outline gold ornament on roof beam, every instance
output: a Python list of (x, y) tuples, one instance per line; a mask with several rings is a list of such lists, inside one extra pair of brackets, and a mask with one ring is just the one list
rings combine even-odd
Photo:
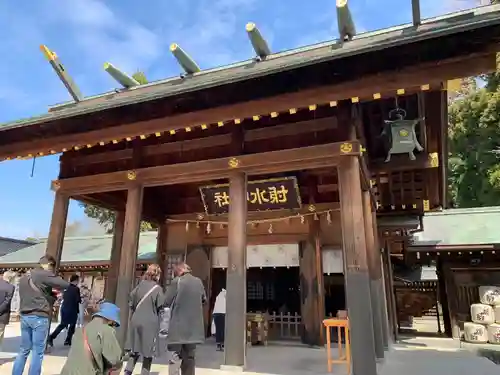
[(274, 233), (273, 232), (273, 226), (271, 223), (268, 230), (269, 235), (270, 234)]
[(237, 168), (239, 165), (240, 164), (239, 160), (235, 158), (231, 158), (228, 163), (229, 167), (232, 168)]
[(302, 214), (300, 217), (300, 221), (302, 225), (303, 224), (305, 223), (305, 218)]
[(206, 233), (209, 234), (211, 233), (211, 223), (209, 222), (206, 227)]
[(189, 222), (186, 222), (185, 227), (186, 232), (190, 231), (189, 230)]
[(127, 179), (130, 180), (136, 180), (137, 176), (135, 171), (128, 171), (127, 174)]
[(196, 224), (196, 228), (199, 229), (200, 228), (200, 224), (197, 220)]

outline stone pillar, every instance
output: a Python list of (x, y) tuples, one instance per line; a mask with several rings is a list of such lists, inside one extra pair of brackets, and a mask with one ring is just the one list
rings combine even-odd
[(58, 191), (55, 191), (54, 205), (50, 227), (47, 241), (46, 254), (54, 257), (56, 261), (55, 270), (59, 269), (63, 247), (69, 204), (70, 197)]
[(375, 346), (373, 330), (370, 288), (370, 279), (367, 261), (365, 232), (359, 162), (358, 158), (353, 156), (343, 156), (338, 168), (338, 174), (341, 212), (346, 288), (346, 300), (350, 323), (352, 367), (354, 375), (377, 375), (375, 353)]
[(362, 201), (363, 199), (364, 222), (366, 249), (370, 279), (370, 290), (372, 313), (373, 328), (375, 344), (375, 354), (378, 359), (384, 359), (383, 329), (382, 327), (381, 298), (379, 284), (381, 284), (380, 254), (375, 243), (375, 237), (373, 221), (371, 198), (369, 191), (363, 191)]
[(109, 269), (105, 286), (104, 296), (106, 300), (115, 303), (116, 301), (116, 296), (118, 281), (119, 263), (120, 265), (121, 252), (125, 219), (125, 211), (117, 211), (115, 214), (112, 245), (110, 263)]
[(127, 329), (128, 329), (129, 311), (128, 301), (130, 292), (135, 279), (135, 275), (140, 229), (140, 224), (142, 211), (143, 189), (142, 185), (134, 185), (128, 189), (122, 245), (120, 257), (117, 292), (116, 293), (116, 303), (120, 309), (121, 326), (118, 333), (118, 337), (122, 347), (125, 342)]
[(235, 173), (230, 177), (229, 198), (230, 196), (228, 231), (228, 263), (226, 288), (227, 292), (226, 297), (226, 316), (224, 369), (232, 369), (244, 368), (246, 360), (246, 294), (247, 289), (246, 284), (246, 255), (247, 235), (246, 231), (247, 211), (247, 182), (246, 175), (242, 173)]
[(321, 253), (319, 233), (320, 231), (320, 221), (310, 217), (309, 224), (309, 233), (308, 240), (301, 243), (300, 250), (300, 260), (299, 264), (300, 272), (300, 288), (301, 310), (302, 325), (301, 338), (302, 342), (311, 346), (320, 346), (324, 345), (324, 339), (322, 321), (325, 315), (324, 308), (324, 294)]

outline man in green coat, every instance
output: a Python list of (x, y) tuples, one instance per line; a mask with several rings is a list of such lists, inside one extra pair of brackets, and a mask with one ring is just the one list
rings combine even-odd
[(115, 334), (115, 328), (120, 326), (119, 314), (120, 310), (115, 304), (104, 302), (100, 306), (98, 312), (94, 314), (92, 320), (84, 327), (78, 329), (73, 338), (71, 348), (64, 366), (61, 371), (61, 375), (107, 375), (110, 371), (120, 370), (122, 363), (122, 350)]

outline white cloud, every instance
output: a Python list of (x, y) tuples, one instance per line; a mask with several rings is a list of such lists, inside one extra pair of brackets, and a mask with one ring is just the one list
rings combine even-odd
[(92, 64), (102, 64), (107, 61), (111, 61), (118, 66), (127, 71), (133, 71), (138, 68), (145, 69), (161, 54), (163, 43), (158, 35), (146, 27), (129, 19), (124, 19), (117, 13), (103, 2), (98, 0), (74, 0), (61, 2), (57, 0), (47, 0), (55, 11), (48, 18), (54, 23), (67, 25), (74, 33), (70, 33), (77, 45), (84, 49), (85, 59), (90, 60)]

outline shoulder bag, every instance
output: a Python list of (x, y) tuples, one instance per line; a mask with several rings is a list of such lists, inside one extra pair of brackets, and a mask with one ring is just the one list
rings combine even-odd
[(137, 310), (146, 299), (149, 295), (150, 296), (153, 291), (157, 288), (159, 288), (159, 286), (157, 285), (155, 285), (143, 296), (137, 304), (134, 309), (134, 311), (138, 311)]

